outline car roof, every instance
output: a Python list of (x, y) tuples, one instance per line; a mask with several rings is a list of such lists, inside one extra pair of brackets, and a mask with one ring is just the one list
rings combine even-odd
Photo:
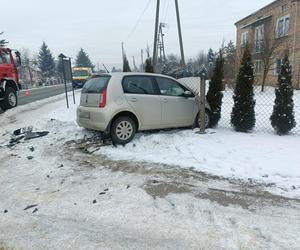
[(115, 77), (132, 76), (150, 76), (163, 77), (171, 79), (175, 80), (173, 79), (175, 78), (166, 75), (154, 73), (137, 72), (114, 72), (110, 73), (106, 73), (101, 75), (113, 76), (111, 77), (117, 76)]

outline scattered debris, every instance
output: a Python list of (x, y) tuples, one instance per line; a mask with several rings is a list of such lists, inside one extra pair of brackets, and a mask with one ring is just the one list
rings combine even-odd
[(47, 178), (50, 178), (50, 175), (46, 175)]
[(94, 199), (92, 203), (94, 204), (97, 203), (96, 199), (95, 201)]
[(57, 167), (60, 168), (64, 167), (64, 165), (62, 164)]
[(34, 204), (36, 205), (31, 205), (27, 206), (24, 210), (27, 210), (38, 206), (38, 204)]
[(32, 145), (30, 148), (29, 146), (29, 150), (32, 152), (34, 152), (35, 149)]
[[(33, 132), (33, 127), (25, 127), (27, 128), (22, 128), (18, 129), (13, 132), (13, 135), (7, 146), (10, 147), (12, 147), (19, 143), (24, 139), (24, 141), (27, 140), (35, 139), (41, 137), (43, 137), (49, 134), (49, 131)], [(32, 146), (33, 150), (35, 149)]]
[(100, 192), (99, 195), (105, 195), (107, 193), (105, 192)]
[(154, 184), (158, 184), (160, 182), (156, 180), (153, 180), (152, 183)]
[(32, 132), (33, 128), (32, 126), (28, 126), (30, 127), (26, 127), (15, 130), (13, 133), (15, 136), (20, 136), (18, 135), (24, 134), (30, 132)]
[(129, 189), (130, 187), (130, 185), (127, 185), (126, 189)]
[(35, 157), (31, 156), (27, 156), (28, 161), (29, 160), (31, 160)]
[(103, 190), (105, 191), (106, 192), (110, 189), (107, 188)]
[(38, 211), (38, 208), (35, 208), (32, 213), (34, 213)]

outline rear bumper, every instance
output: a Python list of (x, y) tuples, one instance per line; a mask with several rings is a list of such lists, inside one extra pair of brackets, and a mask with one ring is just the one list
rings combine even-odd
[(77, 109), (77, 118), (76, 120), (78, 125), (85, 128), (104, 132), (108, 130), (109, 125), (110, 121), (110, 117), (104, 114), (100, 108), (96, 108), (86, 107), (79, 106)]

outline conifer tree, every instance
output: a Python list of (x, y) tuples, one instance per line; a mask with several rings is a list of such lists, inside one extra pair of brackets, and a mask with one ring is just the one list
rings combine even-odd
[(291, 66), (288, 58), (288, 54), (287, 52), (283, 60), (279, 76), (278, 77), (278, 81), (279, 87), (275, 91), (276, 96), (274, 105), (273, 112), (270, 118), (272, 126), (275, 130), (278, 135), (284, 135), (290, 132), (296, 125), (294, 114), (293, 90), (292, 83), (292, 75)]
[(231, 117), (231, 123), (235, 130), (241, 132), (249, 132), (254, 128), (256, 120), (255, 119), (255, 104), (253, 88), (254, 80), (253, 66), (251, 62), (251, 56), (249, 48), (247, 47), (244, 52), (236, 82), (236, 84), (233, 98), (234, 102), (234, 106), (232, 110)]
[(125, 53), (123, 56), (123, 72), (131, 72), (131, 70), (127, 57)]
[(49, 78), (54, 76), (55, 74), (55, 64), (54, 59), (50, 50), (46, 44), (44, 41), (40, 49), (38, 57), (38, 67), (40, 71), (44, 78)]
[(224, 68), (224, 59), (222, 55), (222, 54), (221, 50), (216, 60), (216, 63), (213, 71), (213, 75), (209, 85), (209, 89), (206, 97), (209, 104), (210, 104), (211, 110), (211, 117), (210, 126), (212, 127), (216, 127), (221, 117), (221, 110), (223, 94), (222, 92), (223, 88)]
[(87, 67), (94, 68), (94, 66), (89, 57), (89, 55), (85, 52), (83, 48), (80, 48), (80, 49), (76, 57), (75, 63), (76, 67)]
[[(0, 47), (5, 47), (8, 42), (4, 39), (0, 39)], [(0, 32), (0, 37), (3, 33), (4, 32)]]
[(145, 64), (145, 72), (150, 73), (154, 73), (154, 68), (153, 67), (151, 58), (147, 58)]

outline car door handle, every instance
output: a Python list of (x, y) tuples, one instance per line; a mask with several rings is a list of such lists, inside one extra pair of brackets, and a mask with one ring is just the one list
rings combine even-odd
[(165, 98), (161, 100), (164, 102), (165, 103), (169, 102), (168, 101), (168, 99)]
[(137, 98), (130, 98), (130, 101), (133, 102), (137, 102)]

